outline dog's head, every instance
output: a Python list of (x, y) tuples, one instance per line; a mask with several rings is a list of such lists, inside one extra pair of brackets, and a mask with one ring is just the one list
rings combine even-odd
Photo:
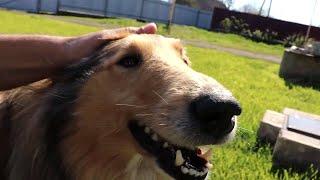
[(236, 123), (236, 116), (241, 114), (241, 109), (237, 101), (228, 90), (212, 78), (191, 69), (189, 60), (179, 40), (164, 37), (157, 35), (131, 35), (125, 38), (111, 42), (102, 49), (94, 58), (97, 63), (94, 73), (87, 72), (90, 76), (82, 86), (72, 112), (72, 121), (64, 131), (74, 132), (62, 141), (62, 149), (65, 154), (66, 164), (82, 172), (86, 169), (90, 169), (90, 173), (84, 175), (89, 177), (91, 173), (110, 174), (114, 177), (126, 177), (134, 172), (138, 175), (145, 174), (146, 169), (153, 170), (160, 174), (164, 173), (178, 179), (204, 179), (211, 165), (208, 161), (209, 152), (202, 152), (197, 147), (202, 145), (219, 144), (225, 142), (234, 135)]
[[(43, 88), (39, 94), (42, 98), (34, 99), (32, 95), (23, 103), (23, 110), (14, 117), (22, 121), (14, 121), (13, 128), (15, 138), (9, 164), (10, 168), (10, 179), (73, 179), (103, 179), (166, 179), (170, 178), (181, 179), (205, 179), (209, 168), (213, 165), (208, 162), (211, 155), (210, 151), (202, 152), (198, 147), (204, 145), (220, 144), (227, 141), (234, 135), (236, 123), (236, 116), (241, 113), (241, 108), (231, 93), (215, 80), (207, 76), (192, 70), (188, 59), (182, 46), (178, 40), (155, 35), (131, 35), (122, 39), (111, 41), (95, 54), (68, 68), (53, 83), (49, 88)], [(13, 99), (24, 99), (25, 95)]]

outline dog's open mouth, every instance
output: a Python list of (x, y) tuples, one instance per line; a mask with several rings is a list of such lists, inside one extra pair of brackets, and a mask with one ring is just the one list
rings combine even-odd
[(131, 121), (129, 124), (129, 128), (132, 134), (139, 144), (141, 146), (155, 157), (159, 166), (168, 174), (174, 178), (178, 180), (182, 179), (184, 180), (193, 179), (200, 180), (204, 179), (207, 175), (208, 171), (212, 166), (208, 161), (211, 152), (202, 153), (200, 149), (191, 150), (186, 148), (171, 144), (162, 138), (147, 126), (140, 124), (136, 121)]

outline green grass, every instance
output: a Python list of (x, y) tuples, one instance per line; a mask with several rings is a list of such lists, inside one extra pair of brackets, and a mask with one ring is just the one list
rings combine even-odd
[[(177, 38), (189, 40), (193, 40), (202, 41), (215, 44), (221, 45), (221, 46), (234, 48), (256, 52), (275, 55), (282, 56), (284, 47), (280, 45), (270, 45), (263, 43), (258, 43), (238, 35), (214, 32), (212, 32), (202, 29), (196, 28), (191, 26), (173, 25), (171, 31), (170, 36)], [(139, 22), (135, 20), (123, 18), (119, 19), (120, 18), (110, 18), (106, 19), (106, 18), (101, 19), (97, 18), (77, 18), (77, 20), (83, 20), (84, 22), (88, 22), (93, 21), (101, 25), (105, 25), (108, 27), (115, 27), (136, 26), (140, 26), (146, 23)], [(164, 24), (158, 23), (159, 30), (159, 34), (168, 35), (167, 30)], [(67, 19), (71, 19), (74, 17), (67, 16), (63, 17)]]
[[(214, 169), (212, 179), (276, 179), (275, 174), (270, 172), (272, 164), (271, 161), (271, 150), (267, 147), (265, 147), (255, 150), (257, 128), (262, 117), (267, 109), (282, 111), (284, 107), (289, 107), (308, 112), (320, 114), (320, 93), (316, 90), (293, 85), (290, 87), (286, 86), (285, 81), (278, 76), (279, 65), (262, 61), (240, 57), (229, 54), (211, 50), (192, 47), (188, 47), (188, 53), (193, 63), (193, 68), (198, 71), (202, 72), (211, 76), (223, 84), (234, 93), (241, 103), (243, 108), (243, 113), (239, 119), (240, 126), (236, 140), (232, 143), (220, 148), (216, 148), (214, 152)], [(305, 175), (294, 173), (288, 173), (288, 171), (284, 171), (284, 179), (300, 179)]]
[[(313, 113), (320, 114), (320, 95), (319, 91), (309, 88), (294, 85), (287, 87), (285, 81), (278, 77), (279, 65), (262, 61), (237, 56), (213, 50), (188, 46), (188, 54), (193, 62), (193, 68), (196, 70), (211, 76), (223, 84), (234, 93), (241, 103), (243, 108), (243, 113), (239, 119), (240, 126), (237, 137), (232, 143), (219, 147), (215, 147), (213, 156), (214, 166), (211, 179), (270, 179), (299, 179), (306, 178), (306, 174), (300, 174), (283, 170), (283, 176), (277, 176), (277, 173), (271, 172), (271, 157), (272, 153), (269, 147), (262, 147), (255, 150), (257, 128), (264, 112), (268, 109), (280, 111), (285, 107), (289, 107)], [(98, 30), (95, 28), (72, 24), (49, 19), (36, 15), (18, 15), (14, 13), (4, 11), (0, 11), (0, 33), (22, 33), (43, 34), (66, 35), (76, 35)], [(194, 30), (199, 33), (196, 37), (215, 36), (220, 36), (225, 38), (218, 39), (223, 43), (222, 41), (234, 36), (214, 33), (210, 34), (203, 30)], [(125, 26), (129, 24), (136, 25), (136, 22), (129, 20), (110, 19), (107, 20), (110, 25)], [(174, 26), (173, 34), (184, 31), (182, 26)], [(257, 48), (263, 49), (268, 45), (256, 44)], [(189, 31), (191, 28), (186, 26), (185, 31)], [(182, 34), (177, 34), (177, 36), (185, 36)], [(105, 21), (100, 19), (99, 21)]]
[(41, 34), (56, 35), (71, 36), (83, 34), (94, 31), (98, 30), (98, 28), (69, 23), (64, 22), (41, 17), (42, 16), (36, 15), (31, 14), (25, 15), (21, 13), (10, 12), (2, 10), (0, 10), (0, 33), (11, 34), (23, 33), (24, 34)]
[[(56, 35), (58, 34), (67, 36), (72, 35), (77, 35), (97, 30), (103, 27), (96, 27), (78, 26), (73, 24), (55, 20), (51, 21), (39, 15), (32, 15), (20, 13), (4, 11), (0, 11), (0, 15), (1, 19), (0, 24), (0, 30), (4, 33), (36, 33)], [(269, 54), (278, 56), (282, 56), (284, 48), (280, 45), (269, 45), (262, 43), (258, 43), (240, 36), (232, 34), (213, 32), (189, 26), (173, 25), (171, 31), (170, 36), (172, 37), (189, 40), (204, 41), (202, 42), (210, 43), (222, 46), (245, 50), (253, 52)], [(110, 27), (140, 26), (144, 24), (135, 20), (123, 18), (88, 18), (84, 17), (80, 18), (79, 17), (75, 18), (71, 16), (57, 16), (59, 17), (52, 17), (63, 20), (72, 20), (80, 23)], [(159, 30), (159, 34), (168, 35), (167, 31), (164, 24), (158, 23)], [(42, 23), (41, 31), (37, 30), (39, 27)]]

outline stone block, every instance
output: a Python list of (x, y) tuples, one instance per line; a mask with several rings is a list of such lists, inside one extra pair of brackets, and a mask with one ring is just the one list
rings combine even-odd
[(262, 142), (266, 142), (271, 144), (271, 145), (275, 144), (278, 136), (279, 132), (284, 125), (286, 120), (287, 116), (281, 113), (275, 112), (276, 111), (267, 110), (260, 124), (260, 126), (258, 130), (258, 137)]
[(273, 157), (273, 161), (274, 165), (288, 168), (290, 167), (303, 170), (307, 169), (312, 163), (316, 169), (320, 169), (320, 140), (318, 139), (307, 136), (294, 132), (282, 129), (279, 134), (277, 141), (274, 147)]
[(281, 62), (279, 74), (282, 78), (296, 82), (302, 82), (306, 81), (307, 82), (320, 83), (320, 57), (316, 57), (312, 55), (299, 53), (294, 51), (286, 50), (284, 53), (283, 58)]
[(297, 115), (303, 117), (314, 119), (316, 119), (320, 121), (320, 115), (313, 114), (304, 112), (289, 108), (285, 108), (283, 111), (283, 114), (288, 115)]

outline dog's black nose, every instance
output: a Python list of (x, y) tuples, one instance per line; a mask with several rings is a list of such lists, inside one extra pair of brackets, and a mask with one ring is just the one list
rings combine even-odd
[(217, 136), (221, 136), (225, 135), (229, 133), (233, 130), (235, 124), (233, 116), (241, 114), (241, 108), (238, 102), (233, 98), (220, 98), (216, 96), (210, 95), (205, 95), (197, 98), (191, 103), (190, 108), (191, 113), (195, 118), (196, 120), (200, 122), (204, 130), (208, 132)]

